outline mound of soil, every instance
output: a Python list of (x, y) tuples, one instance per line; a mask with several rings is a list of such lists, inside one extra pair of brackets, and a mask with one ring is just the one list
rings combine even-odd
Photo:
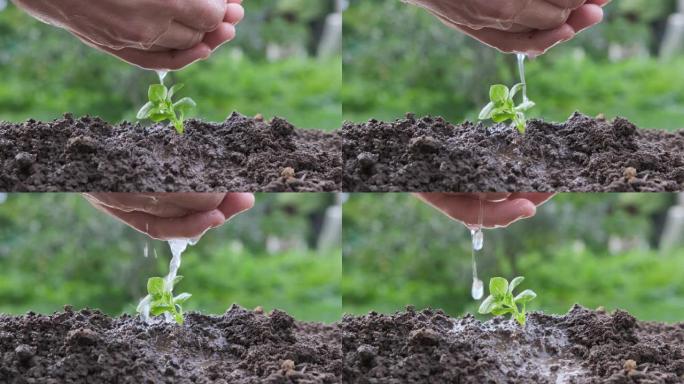
[(222, 316), (187, 315), (185, 325), (166, 324), (146, 325), (137, 317), (110, 318), (99, 312), (86, 310), (76, 312), (69, 310), (49, 316), (30, 314), (19, 317), (0, 316), (0, 383), (45, 383), (49, 384), (68, 383), (340, 383), (342, 361), (339, 331), (336, 326), (298, 322), (284, 312), (274, 311), (270, 314), (250, 311), (234, 306)]
[(529, 121), (526, 135), (520, 135), (515, 128), (502, 123), (488, 128), (481, 124), (451, 125), (440, 117), (424, 117), (417, 120), (411, 113), (404, 119), (389, 123), (372, 120), (363, 124), (346, 123), (342, 129), (344, 170), (343, 189), (347, 191), (460, 192), (527, 192), (680, 191), (684, 190), (684, 131), (673, 133), (638, 129), (627, 120), (620, 118), (610, 121), (595, 119), (576, 113), (566, 123), (554, 124), (537, 120)]
[(120, 125), (112, 125), (98, 118), (84, 117), (77, 119), (68, 114), (63, 118), (50, 122), (27, 121), (20, 124), (0, 123), (0, 191), (148, 192), (222, 191), (245, 192), (268, 191), (338, 191), (342, 187), (341, 140), (338, 134), (296, 129), (284, 119), (275, 118), (269, 122), (232, 113), (223, 123), (211, 123), (194, 120), (186, 121), (186, 134), (178, 135), (173, 128), (162, 124), (147, 127), (125, 122)]
[(617, 384), (638, 383), (684, 383), (684, 324), (672, 325), (639, 322), (627, 313), (619, 310), (612, 314), (576, 306), (563, 316), (550, 316), (532, 312), (524, 329), (513, 322), (500, 317), (483, 323), (469, 315), (461, 319), (450, 318), (441, 311), (425, 310), (419, 313), (412, 309), (392, 315), (371, 314), (361, 317), (345, 316), (341, 324), (344, 357), (343, 382), (348, 383), (472, 383), (574, 384), (605, 383)]

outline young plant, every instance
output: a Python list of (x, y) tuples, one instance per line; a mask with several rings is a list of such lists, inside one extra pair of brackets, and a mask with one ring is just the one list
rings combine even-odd
[[(526, 304), (537, 297), (536, 293), (528, 289), (513, 297), (513, 290), (524, 281), (524, 277), (517, 277), (510, 282), (501, 277), (495, 277), (490, 280), (489, 288), (491, 294), (483, 301), (478, 311), (481, 314), (491, 314), (495, 316), (500, 316), (510, 314), (520, 325), (524, 327), (526, 322)], [(517, 306), (521, 305), (521, 309)]]
[(148, 94), (149, 101), (139, 110), (137, 116), (138, 120), (149, 119), (155, 122), (170, 121), (174, 126), (179, 135), (184, 133), (184, 124), (185, 116), (196, 107), (195, 101), (190, 98), (185, 97), (173, 103), (173, 97), (179, 90), (183, 88), (183, 84), (177, 84), (169, 89), (163, 84), (154, 84), (149, 87)]
[(504, 85), (499, 84), (491, 86), (489, 94), (491, 102), (484, 107), (479, 116), (479, 120), (492, 120), (496, 123), (504, 122), (509, 120), (513, 122), (520, 133), (524, 135), (526, 128), (526, 121), (525, 112), (534, 107), (535, 103), (529, 100), (524, 100), (521, 104), (516, 106), (514, 99), (518, 92), (523, 89), (524, 84), (517, 84), (510, 90)]
[[(182, 293), (174, 297), (172, 292), (175, 285), (182, 280), (183, 276), (177, 276), (172, 283), (170, 287), (166, 286), (164, 278), (158, 277), (152, 277), (147, 281), (148, 298), (150, 305), (149, 313), (153, 316), (159, 316), (163, 314), (167, 314), (180, 325), (184, 324), (183, 310), (181, 304), (188, 300), (192, 295), (188, 293)], [(142, 311), (139, 307), (138, 312)]]

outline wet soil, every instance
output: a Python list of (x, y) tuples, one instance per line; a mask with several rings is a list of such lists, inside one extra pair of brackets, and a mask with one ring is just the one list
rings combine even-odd
[(0, 383), (20, 384), (29, 383), (53, 384), (64, 383), (272, 383), (340, 383), (342, 365), (340, 340), (338, 326), (298, 322), (284, 312), (277, 311), (267, 314), (247, 310), (234, 306), (221, 316), (187, 315), (184, 327), (165, 323), (147, 326), (137, 317), (110, 318), (99, 312), (86, 310), (76, 312), (69, 310), (49, 316), (30, 314), (18, 317), (0, 316)]
[(640, 129), (625, 119), (617, 118), (612, 121), (591, 118), (577, 113), (563, 124), (548, 123), (538, 120), (528, 121), (527, 134), (521, 135), (509, 125), (500, 124), (489, 127), (479, 124), (452, 125), (439, 117), (425, 117), (418, 119), (410, 113), (406, 118), (392, 122), (370, 121), (362, 124), (346, 123), (342, 129), (344, 170), (343, 188), (347, 191), (408, 192), (583, 192), (684, 191), (684, 131), (673, 133)]
[(0, 191), (147, 192), (223, 191), (244, 192), (273, 191), (340, 191), (342, 178), (341, 141), (339, 134), (297, 129), (285, 120), (277, 118), (267, 122), (259, 118), (250, 118), (234, 113), (221, 123), (211, 123), (194, 120), (186, 121), (186, 134), (178, 135), (173, 128), (162, 124), (147, 127), (125, 122), (119, 125), (112, 125), (98, 118), (89, 117), (75, 118), (67, 113), (64, 118), (49, 122), (28, 121), (18, 124), (0, 122)]
[(601, 383), (621, 384), (646, 383), (684, 383), (684, 324), (674, 325), (640, 322), (626, 312), (620, 311), (610, 314), (574, 306), (565, 316), (550, 316), (532, 312), (524, 329), (510, 321), (500, 317), (483, 323), (470, 316), (454, 320), (438, 310), (416, 311), (412, 309), (392, 315), (371, 314), (361, 317), (346, 316), (341, 323), (344, 358), (343, 382), (348, 383), (466, 383), (578, 384)]

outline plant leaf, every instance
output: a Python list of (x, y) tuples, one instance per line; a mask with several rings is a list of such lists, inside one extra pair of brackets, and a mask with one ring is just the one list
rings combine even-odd
[(164, 313), (173, 311), (171, 306), (157, 306), (155, 307), (151, 307), (150, 312), (153, 316), (158, 316)]
[(508, 293), (511, 294), (512, 294), (514, 289), (518, 286), (524, 281), (524, 277), (520, 276), (518, 276), (511, 281), (508, 288)]
[(172, 86), (168, 93), (167, 97), (167, 101), (168, 99), (170, 101), (174, 95), (178, 93), (183, 87), (184, 89), (184, 84), (180, 83)]
[(181, 275), (177, 275), (173, 281), (173, 285), (175, 286), (176, 285), (182, 280), (183, 280), (183, 276)]
[(479, 115), (479, 120), (486, 120), (491, 118), (492, 114), (492, 113), (495, 108), (496, 107), (494, 102), (490, 102), (483, 108)]
[(509, 94), (509, 98), (512, 99), (513, 99), (516, 94), (521, 90), (522, 90), (524, 86), (522, 83), (518, 83), (512, 87)]
[(156, 102), (161, 102), (166, 100), (168, 92), (167, 87), (162, 84), (154, 84), (149, 87), (148, 92), (148, 97), (149, 101)]
[(158, 296), (163, 294), (164, 290), (164, 279), (160, 277), (153, 277), (148, 279), (147, 285), (147, 289), (148, 293), (152, 296)]
[(537, 294), (533, 291), (529, 289), (527, 289), (515, 297), (514, 301), (517, 303), (525, 304), (533, 300), (537, 297)]
[(189, 299), (192, 295), (188, 293), (181, 293), (173, 299), (174, 304), (182, 304)]
[(497, 304), (494, 297), (490, 295), (482, 302), (478, 310), (479, 314), (490, 314)]
[(175, 312), (177, 313), (174, 313), (174, 320), (178, 323), (176, 324), (182, 325), (184, 324), (184, 320), (183, 315), (182, 313)]
[(524, 112), (532, 108), (537, 104), (532, 101), (528, 100), (515, 107), (515, 111), (518, 112)]
[(183, 114), (187, 114), (196, 108), (197, 104), (194, 100), (188, 97), (185, 97), (173, 104), (174, 109), (178, 111)]
[(495, 103), (504, 103), (509, 97), (509, 88), (504, 85), (498, 84), (490, 86), (490, 100)]
[(525, 313), (520, 312), (520, 313), (515, 314), (514, 318), (520, 325), (524, 327), (526, 323), (526, 317)]
[(151, 102), (147, 102), (138, 112), (136, 117), (140, 120), (148, 118), (151, 112), (155, 106), (155, 104)]
[(513, 309), (501, 306), (500, 307), (494, 308), (491, 313), (495, 316), (501, 316), (514, 313)]
[(489, 290), (490, 288), (490, 294), (496, 298), (503, 298), (507, 292), (508, 288), (508, 281), (501, 277), (495, 277), (490, 279)]

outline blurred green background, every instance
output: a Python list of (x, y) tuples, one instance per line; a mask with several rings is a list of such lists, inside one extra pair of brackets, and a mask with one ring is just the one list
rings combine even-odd
[[(237, 29), (237, 39), (224, 46), (207, 61), (198, 63), (170, 76), (166, 83), (184, 82), (186, 86), (182, 96), (190, 96), (198, 102), (197, 116), (209, 121), (223, 121), (234, 109), (247, 116), (261, 113), (268, 118), (275, 115), (286, 118), (299, 127), (330, 130), (339, 128), (341, 120), (340, 88), (342, 75), (339, 42), (328, 44), (322, 38), (328, 15), (335, 12), (335, 0), (251, 0), (245, 2), (246, 16)], [(0, 121), (23, 121), (29, 118), (52, 120), (69, 111), (77, 115), (97, 115), (109, 121), (133, 120), (138, 108), (146, 102), (148, 84), (158, 81), (156, 74), (132, 66), (85, 46), (66, 32), (43, 24), (26, 15), (9, 2), (0, 0), (0, 114)]]
[[(0, 206), (0, 313), (22, 314), (30, 310), (44, 314), (61, 310), (64, 304), (71, 304), (78, 308), (98, 308), (109, 314), (134, 313), (137, 303), (146, 293), (147, 277), (167, 275), (170, 253), (167, 243), (152, 240), (94, 209), (79, 194), (9, 194)], [(186, 277), (177, 289), (194, 294), (185, 308), (213, 314), (223, 313), (233, 302), (250, 309), (261, 305), (266, 310), (278, 308), (286, 311), (300, 320), (333, 322), (341, 317), (341, 263), (339, 239), (333, 246), (318, 246), (327, 210), (336, 203), (334, 194), (258, 194), (255, 207), (218, 229), (209, 231), (196, 246), (191, 247), (184, 253), (179, 273)], [(146, 242), (149, 246), (149, 257), (143, 257)]]
[[(488, 101), (489, 86), (498, 83), (512, 85), (519, 81), (514, 56), (501, 53), (446, 27), (424, 11), (396, 0), (350, 0), (350, 7), (344, 14), (343, 70), (343, 119), (358, 122), (374, 118), (391, 121), (407, 113), (440, 115), (455, 123), (476, 119), (479, 111)], [(582, 33), (574, 40), (556, 47), (547, 54), (526, 64), (530, 98), (538, 103), (529, 115), (553, 121), (564, 121), (577, 110), (591, 116), (603, 113), (608, 117), (619, 116), (627, 117), (642, 128), (684, 129), (684, 44), (684, 31), (675, 34), (673, 39), (666, 38), (668, 19), (677, 9), (677, 0), (618, 0), (607, 6), (607, 18), (602, 24)]]
[[(684, 232), (684, 226), (671, 225), (684, 222), (684, 201), (677, 208), (678, 197), (674, 194), (561, 194), (540, 208), (534, 218), (516, 223), (506, 229), (484, 230), (484, 248), (478, 257), (479, 275), (487, 287), (490, 277), (503, 276), (509, 279), (521, 274), (527, 278), (520, 289), (532, 289), (540, 295), (529, 307), (549, 313), (563, 314), (576, 302), (590, 308), (625, 309), (642, 320), (684, 321)], [(344, 206), (343, 253), (343, 312), (363, 314), (369, 311), (392, 312), (411, 304), (419, 308), (430, 307), (443, 309), (453, 316), (476, 312), (479, 305), (470, 296), (472, 278), (470, 232), (461, 224), (453, 221), (409, 194), (353, 194)], [(667, 221), (669, 215), (680, 220)]]

